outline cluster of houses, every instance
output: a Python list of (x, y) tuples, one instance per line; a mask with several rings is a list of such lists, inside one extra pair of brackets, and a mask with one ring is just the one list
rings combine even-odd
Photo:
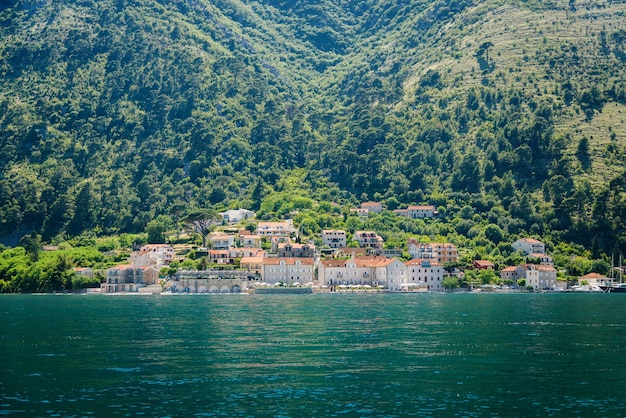
[[(298, 242), (297, 232), (291, 220), (275, 222), (257, 221), (255, 231), (241, 230), (235, 233), (219, 231), (208, 235), (209, 248), (196, 250), (196, 257), (205, 257), (214, 268), (206, 271), (185, 271), (176, 273), (173, 290), (189, 292), (241, 291), (259, 285), (314, 286), (333, 290), (351, 286), (384, 288), (390, 291), (444, 291), (444, 277), (451, 274), (462, 277), (463, 271), (444, 271), (444, 264), (458, 261), (458, 251), (455, 245), (448, 243), (425, 243), (413, 238), (408, 240), (407, 247), (412, 259), (403, 263), (397, 256), (403, 251), (384, 249), (384, 239), (373, 231), (355, 231), (349, 244), (347, 231), (341, 230), (323, 230), (321, 234), (322, 249), (318, 249), (312, 242)], [(172, 246), (165, 244), (148, 244), (131, 253), (129, 263), (108, 269), (105, 282), (101, 286), (102, 293), (137, 292), (156, 293), (163, 290), (164, 280), (159, 281), (159, 271), (177, 258)], [(554, 289), (557, 285), (557, 273), (550, 257), (545, 254), (545, 245), (536, 239), (524, 238), (513, 243), (514, 248), (534, 259), (536, 263), (507, 267), (501, 271), (501, 278), (516, 282), (522, 279), (534, 289)], [(402, 216), (419, 217), (437, 216), (433, 206), (416, 206), (401, 210)], [(242, 210), (222, 213), (226, 222), (235, 223), (245, 219), (254, 219), (254, 212)], [(487, 260), (475, 260), (472, 269), (494, 269), (494, 265)], [(382, 206), (374, 202), (365, 202), (359, 209), (374, 211), (382, 210)], [(213, 282), (215, 280), (232, 280), (228, 284)]]
[[(394, 212), (396, 215), (415, 219), (420, 218), (433, 218), (439, 215), (439, 214), (435, 207), (431, 205), (411, 205), (404, 209), (395, 209)], [(350, 210), (351, 214), (357, 215), (361, 218), (368, 218), (370, 213), (378, 213), (382, 212), (384, 208), (381, 202), (363, 202), (356, 208), (351, 208)]]

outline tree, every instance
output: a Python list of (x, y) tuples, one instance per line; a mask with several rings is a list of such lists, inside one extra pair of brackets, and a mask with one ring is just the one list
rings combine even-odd
[(497, 225), (493, 224), (490, 224), (485, 228), (484, 233), (485, 237), (495, 244), (497, 244), (496, 245), (502, 241), (504, 237), (504, 233), (501, 228)]
[(459, 281), (456, 277), (450, 276), (447, 277), (443, 279), (443, 288), (449, 291), (451, 290), (459, 287)]
[(577, 148), (576, 156), (581, 163), (584, 169), (586, 169), (590, 167), (589, 139), (585, 135), (579, 140)]
[(42, 245), (41, 236), (34, 232), (29, 235), (23, 236), (19, 241), (18, 245), (24, 248), (29, 255), (32, 261), (38, 261), (40, 252), (42, 249)]
[(159, 215), (157, 218), (149, 222), (146, 227), (146, 231), (148, 238), (148, 242), (151, 243), (157, 244), (166, 242), (166, 238), (165, 233), (171, 228), (172, 224), (172, 220), (169, 216), (165, 215)]
[(218, 225), (221, 221), (220, 215), (212, 209), (201, 209), (190, 213), (182, 219), (192, 230), (200, 235), (202, 239), (203, 247), (207, 248), (207, 235), (214, 226)]

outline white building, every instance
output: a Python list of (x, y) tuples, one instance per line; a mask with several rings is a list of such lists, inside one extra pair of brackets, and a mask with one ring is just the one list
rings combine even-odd
[(136, 267), (153, 267), (158, 270), (164, 266), (168, 266), (174, 258), (174, 248), (167, 244), (147, 244), (140, 248), (140, 250), (131, 252), (130, 257), (130, 263)]
[(449, 262), (456, 262), (458, 259), (458, 251), (456, 245), (449, 243), (420, 243), (417, 239), (411, 238), (408, 241), (408, 253), (415, 259), (426, 259), (435, 261), (442, 264)]
[(545, 254), (545, 244), (535, 239), (531, 238), (523, 238), (513, 242), (512, 246), (514, 250), (522, 252), (527, 255), (536, 254)]
[(354, 236), (355, 240), (359, 243), (359, 247), (364, 248), (370, 248), (375, 249), (382, 250), (384, 245), (384, 240), (379, 235), (372, 231), (356, 231)]
[(419, 218), (433, 218), (437, 213), (435, 206), (429, 205), (413, 205), (404, 209), (400, 209), (394, 210), (394, 213), (398, 215), (414, 219)]
[(224, 212), (218, 213), (223, 217), (224, 221), (231, 223), (236, 223), (240, 222), (244, 220), (250, 220), (255, 218), (256, 214), (250, 210), (242, 209), (236, 210), (228, 210)]
[(101, 291), (105, 293), (130, 292), (139, 292), (139, 289), (156, 283), (158, 278), (158, 270), (153, 267), (146, 266), (140, 267), (129, 265), (119, 265), (108, 269), (105, 283), (101, 283)]
[(360, 217), (362, 219), (367, 219), (369, 216), (369, 209), (365, 208), (351, 208), (350, 210), (350, 214), (353, 215)]
[(211, 248), (215, 250), (223, 250), (228, 249), (234, 246), (235, 236), (233, 235), (222, 232), (214, 232), (209, 234), (208, 238)]
[(404, 263), (407, 270), (406, 281), (403, 282), (398, 290), (411, 290), (411, 287), (423, 288), (430, 291), (444, 291), (443, 285), (444, 271), (443, 266), (435, 261), (422, 259), (414, 259)]
[(378, 256), (354, 256), (346, 260), (321, 260), (318, 265), (318, 282), (322, 286), (356, 285), (383, 286), (387, 287), (391, 283), (395, 284), (404, 281), (406, 277), (406, 266), (400, 261), (394, 258), (390, 258)]
[(260, 235), (253, 234), (248, 231), (243, 231), (239, 233), (239, 238), (240, 246), (246, 248), (261, 248), (262, 238)]
[(529, 255), (530, 258), (540, 259), (540, 264), (545, 265), (549, 265), (554, 266), (553, 258), (550, 256), (546, 254), (541, 253), (537, 253), (537, 254), (534, 253)]
[(288, 237), (295, 233), (295, 230), (292, 219), (279, 222), (270, 222), (262, 221), (258, 222), (256, 232), (258, 236), (265, 237)]
[(290, 285), (295, 283), (304, 284), (313, 282), (314, 266), (314, 262), (313, 258), (273, 258), (267, 257), (263, 259), (263, 267), (262, 280), (267, 283), (274, 284), (280, 282), (286, 285)]
[(525, 279), (527, 288), (530, 285), (534, 290), (553, 289), (557, 288), (557, 272), (554, 267), (547, 265), (525, 264), (518, 266), (518, 276)]
[(381, 213), (383, 209), (382, 203), (380, 202), (373, 202), (369, 201), (371, 202), (364, 202), (360, 204), (360, 208), (363, 209), (367, 209), (369, 213), (370, 212), (377, 213)]
[(321, 235), (322, 239), (322, 245), (327, 245), (331, 248), (343, 248), (347, 246), (347, 239), (345, 230), (323, 230)]

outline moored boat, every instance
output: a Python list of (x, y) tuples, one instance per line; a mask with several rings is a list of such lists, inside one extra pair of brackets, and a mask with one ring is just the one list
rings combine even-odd
[(604, 293), (626, 293), (626, 283), (618, 283), (616, 284), (601, 285), (600, 287)]

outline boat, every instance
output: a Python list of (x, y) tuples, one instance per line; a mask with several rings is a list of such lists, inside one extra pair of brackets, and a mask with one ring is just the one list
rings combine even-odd
[[(603, 284), (605, 285), (600, 285), (601, 290), (605, 293), (626, 293), (626, 283), (623, 282), (622, 277), (624, 271), (622, 265), (622, 256), (620, 253), (619, 260), (619, 267), (612, 267), (611, 283)], [(614, 272), (617, 271), (619, 276), (619, 282), (614, 284)], [(613, 264), (613, 257), (612, 259), (612, 266)]]
[(626, 283), (616, 283), (614, 284), (600, 285), (600, 287), (604, 293), (626, 293)]

